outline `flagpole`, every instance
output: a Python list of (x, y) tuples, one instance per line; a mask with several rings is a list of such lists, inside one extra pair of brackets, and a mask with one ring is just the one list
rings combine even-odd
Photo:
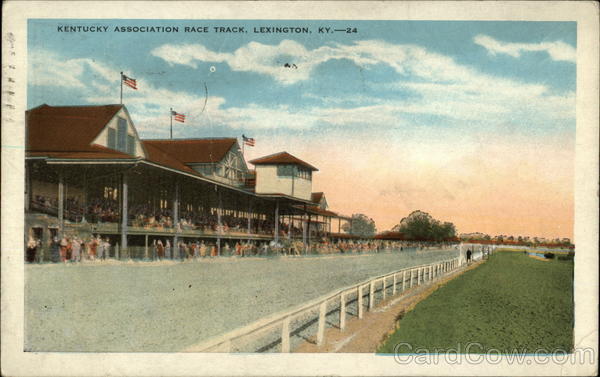
[(120, 104), (122, 104), (123, 100), (123, 72), (120, 72)]
[(170, 109), (170, 138), (173, 139), (172, 132), (172, 125), (173, 115), (173, 111), (171, 107)]

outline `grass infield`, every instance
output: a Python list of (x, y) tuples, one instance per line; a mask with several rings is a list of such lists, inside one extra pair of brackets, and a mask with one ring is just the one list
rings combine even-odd
[(561, 350), (571, 352), (573, 345), (573, 262), (553, 260), (547, 263), (530, 258), (525, 253), (497, 252), (484, 264), (455, 278), (434, 292), (412, 310), (401, 317), (398, 329), (378, 348), (377, 353), (437, 353), (447, 351), (461, 353), (484, 353), (488, 352), (513, 353), (550, 353)]

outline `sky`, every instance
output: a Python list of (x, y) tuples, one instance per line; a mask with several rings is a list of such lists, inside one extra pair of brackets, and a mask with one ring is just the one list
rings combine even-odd
[[(123, 87), (123, 100), (142, 138), (169, 138), (169, 108), (187, 115), (185, 124), (174, 122), (174, 138), (251, 136), (257, 140), (255, 148), (244, 148), (247, 160), (285, 150), (319, 168), (313, 179), (313, 191), (324, 191), (331, 209), (344, 214), (363, 213), (373, 218), (379, 231), (390, 229), (413, 210), (422, 210), (443, 221), (452, 221), (460, 233), (478, 232), (554, 238), (573, 237), (574, 194), (576, 55), (576, 22), (389, 21), (215, 20), (43, 20), (28, 20), (28, 108), (40, 105), (95, 105), (119, 103), (121, 71), (137, 80), (138, 91)], [(123, 26), (179, 27), (179, 32), (142, 32), (114, 31)], [(308, 29), (308, 33), (258, 33), (253, 31), (276, 26)], [(65, 31), (67, 26), (108, 27), (104, 32)], [(244, 27), (244, 32), (216, 32), (214, 27)], [(208, 27), (208, 32), (184, 32), (184, 27)], [(319, 33), (320, 26), (343, 31)]]

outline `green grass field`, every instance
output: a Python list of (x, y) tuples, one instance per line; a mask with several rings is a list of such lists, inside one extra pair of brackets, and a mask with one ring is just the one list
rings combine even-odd
[(434, 292), (400, 320), (400, 328), (387, 339), (376, 352), (383, 353), (395, 353), (395, 348), (402, 353), (435, 353), (450, 350), (460, 353), (483, 353), (494, 350), (504, 353), (528, 353), (560, 350), (571, 351), (573, 346), (573, 262), (553, 260), (548, 262), (536, 260), (522, 253), (498, 252), (482, 265), (461, 275)]

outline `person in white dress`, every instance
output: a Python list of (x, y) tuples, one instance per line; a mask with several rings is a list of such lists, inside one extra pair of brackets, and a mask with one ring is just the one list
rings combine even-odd
[(165, 245), (165, 258), (167, 259), (171, 259), (171, 245), (169, 240), (167, 238)]
[(75, 262), (79, 262), (81, 259), (81, 247), (82, 241), (78, 238), (80, 237), (75, 237), (72, 241), (72, 246), (71, 261)]
[(97, 256), (98, 260), (100, 260), (104, 259), (104, 254), (105, 246), (103, 241), (100, 236), (101, 235), (98, 235), (96, 240), (97, 244)]
[(107, 259), (110, 257), (110, 248), (111, 246), (110, 241), (108, 237), (106, 237), (104, 243), (104, 258)]

